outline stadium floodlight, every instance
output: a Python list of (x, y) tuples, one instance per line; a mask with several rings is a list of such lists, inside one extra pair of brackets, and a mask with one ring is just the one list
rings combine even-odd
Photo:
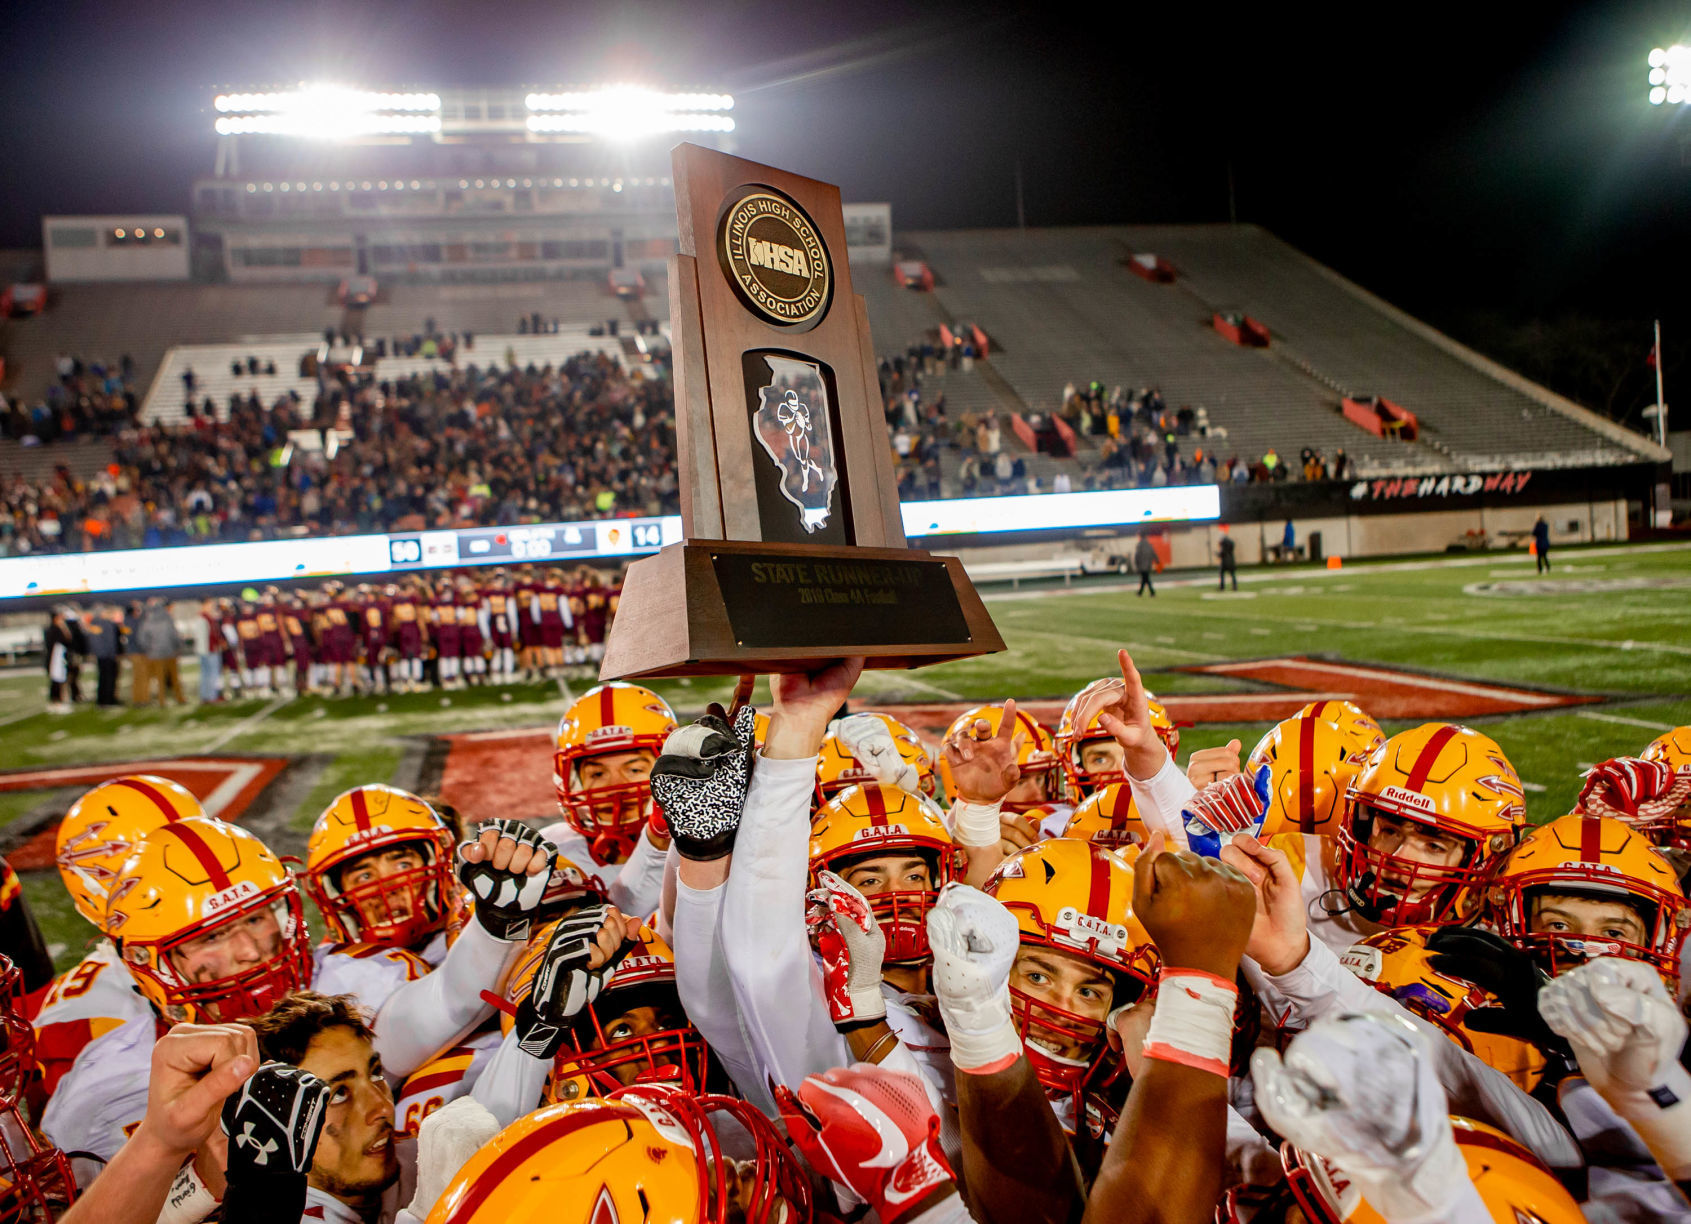
[(396, 93), (350, 89), (334, 85), (307, 84), (294, 91), (217, 95), (213, 107), (220, 113), (214, 125), (219, 135), (283, 135), (319, 139), (342, 139), (376, 135), (434, 134), (441, 130), (439, 94), (433, 93)]
[(631, 138), (662, 133), (685, 132), (731, 132), (735, 130), (734, 120), (725, 115), (673, 112), (578, 113), (530, 115), (527, 121), (528, 130), (535, 133), (576, 133), (618, 138)]
[(638, 86), (619, 85), (590, 90), (555, 93), (529, 93), (524, 102), (530, 111), (570, 111), (594, 113), (656, 113), (731, 110), (735, 103), (731, 95), (710, 93), (667, 93)]
[(1669, 48), (1653, 48), (1648, 57), (1649, 101), (1651, 105), (1691, 103), (1691, 46), (1677, 44)]

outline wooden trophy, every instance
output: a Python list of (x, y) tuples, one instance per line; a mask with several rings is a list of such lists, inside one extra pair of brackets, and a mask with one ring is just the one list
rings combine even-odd
[(630, 565), (600, 672), (602, 679), (805, 671), (842, 657), (862, 655), (872, 668), (905, 668), (1004, 650), (1004, 643), (958, 560), (906, 547), (865, 305), (851, 287), (839, 190), (830, 185), (686, 143), (672, 152), (681, 248), (669, 268), (683, 542)]

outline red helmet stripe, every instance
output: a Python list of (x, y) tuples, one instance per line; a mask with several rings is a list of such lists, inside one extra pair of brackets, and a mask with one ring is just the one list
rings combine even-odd
[(1298, 815), (1299, 829), (1306, 834), (1314, 831), (1313, 759), (1315, 744), (1316, 719), (1301, 719), (1299, 723), (1299, 753), (1298, 772), (1299, 776)]
[(1454, 725), (1446, 724), (1433, 733), (1421, 751), (1414, 764), (1406, 781), (1406, 789), (1419, 792), (1425, 784), (1442, 748), (1458, 733), (1459, 728)]
[(888, 824), (885, 796), (878, 785), (864, 786), (863, 794), (869, 810), (870, 824), (875, 827), (884, 827)]
[(179, 823), (162, 826), (162, 831), (172, 834), (192, 853), (206, 871), (212, 886), (220, 890), (228, 889), (232, 883), (227, 873), (203, 838), (195, 831)]
[(157, 788), (137, 777), (124, 777), (113, 780), (113, 785), (120, 785), (136, 791), (155, 804), (167, 822), (173, 822), (183, 818), (174, 807)]
[(597, 1110), (564, 1114), (543, 1123), (502, 1152), (465, 1187), (465, 1192), (445, 1215), (445, 1224), (469, 1224), (489, 1197), (528, 1160), (549, 1145), (574, 1131), (585, 1128), (605, 1119), (605, 1115)]
[(1111, 855), (1109, 851), (1096, 847), (1091, 847), (1091, 874), (1087, 910), (1090, 915), (1101, 918), (1108, 913)]
[(359, 787), (352, 790), (349, 794), (349, 799), (357, 830), (361, 832), (367, 832), (370, 828), (370, 823), (368, 807), (363, 788)]
[(1581, 820), (1580, 841), (1580, 854), (1583, 862), (1594, 863), (1601, 861), (1602, 846), (1601, 841), (1602, 826), (1597, 818), (1586, 818)]
[(611, 686), (607, 685), (600, 690), (600, 715), (602, 726), (608, 726), (615, 725), (614, 704), (615, 689)]

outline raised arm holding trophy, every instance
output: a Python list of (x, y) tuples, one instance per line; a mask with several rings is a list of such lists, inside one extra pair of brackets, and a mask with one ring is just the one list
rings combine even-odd
[(839, 193), (835, 186), (685, 143), (672, 154), (681, 246), (669, 268), (681, 505), (685, 541), (630, 566), (600, 675), (609, 678), (809, 671), (830, 659), (863, 655), (871, 668), (904, 668), (1003, 650), (1003, 642), (958, 560), (906, 547), (864, 301), (852, 291)]

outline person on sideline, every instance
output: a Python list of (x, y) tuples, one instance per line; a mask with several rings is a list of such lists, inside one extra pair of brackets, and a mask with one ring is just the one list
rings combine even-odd
[(1139, 539), (1134, 554), (1134, 566), (1140, 576), (1140, 584), (1136, 595), (1143, 595), (1148, 591), (1154, 597), (1156, 593), (1150, 577), (1158, 559), (1155, 550), (1148, 539), (1142, 535)]

